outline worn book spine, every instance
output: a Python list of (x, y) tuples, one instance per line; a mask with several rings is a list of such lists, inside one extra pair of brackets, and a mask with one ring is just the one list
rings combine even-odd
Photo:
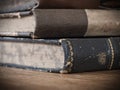
[(48, 40), (46, 39), (39, 39), (19, 38), (15, 38), (5, 37), (1, 37), (0, 40), (0, 66), (4, 66), (22, 68), (27, 69), (40, 70), (50, 72), (69, 73), (83, 72), (88, 71), (108, 70), (116, 69), (120, 69), (120, 37), (100, 38), (89, 38), (69, 39), (61, 39), (57, 40), (53, 39)]
[(84, 10), (80, 9), (75, 10), (71, 9), (39, 9), (41, 10), (37, 9), (35, 10), (36, 22), (36, 28), (35, 35), (39, 38), (66, 38), (81, 37), (98, 36), (119, 36), (120, 34), (120, 11), (118, 10), (102, 10), (88, 9)]
[[(69, 57), (65, 58), (68, 60), (65, 67), (66, 70), (72, 72), (79, 72), (90, 71), (105, 70), (120, 69), (120, 37), (116, 37), (118, 38), (90, 38), (84, 39), (86, 38), (80, 39), (75, 39), (73, 40), (71, 39), (66, 42), (64, 39), (63, 42), (68, 44), (68, 47), (67, 47), (69, 51), (69, 53), (66, 52), (66, 56), (69, 55)], [(69, 67), (66, 67), (67, 66)]]

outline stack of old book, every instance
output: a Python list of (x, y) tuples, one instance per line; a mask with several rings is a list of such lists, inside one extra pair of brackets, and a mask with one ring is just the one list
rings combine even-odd
[[(77, 72), (92, 71), (103, 70), (120, 69), (120, 11), (120, 4), (119, 0), (61, 0), (4, 0), (0, 2), (0, 66), (4, 66), (36, 70), (51, 72), (57, 72), (64, 73)], [(66, 9), (60, 9), (64, 7)], [(72, 9), (76, 7), (78, 9)]]

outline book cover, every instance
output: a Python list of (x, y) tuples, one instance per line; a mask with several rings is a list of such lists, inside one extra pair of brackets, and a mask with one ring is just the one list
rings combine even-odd
[(120, 37), (102, 38), (90, 38), (62, 39), (49, 39), (51, 40), (43, 39), (37, 39), (21, 38), (17, 38), (3, 37), (1, 38), (0, 39), (0, 66), (16, 67), (17, 68), (30, 69), (42, 71), (62, 73), (72, 73), (90, 71), (109, 70), (116, 69), (120, 69)]
[[(89, 37), (108, 36), (119, 36), (120, 34), (120, 11), (118, 10), (106, 10), (84, 9), (86, 10), (79, 9), (75, 10), (71, 9), (35, 9), (32, 13), (26, 16), (25, 17), (21, 15), (21, 18), (15, 17), (14, 18), (8, 17), (10, 15), (0, 15), (0, 36), (14, 36), (21, 35), (18, 33), (29, 33), (26, 35), (31, 35), (32, 32), (35, 39), (36, 38), (72, 38), (85, 37)], [(3, 18), (6, 16), (8, 18)], [(13, 16), (15, 16), (14, 14)], [(15, 33), (17, 34), (14, 34)]]

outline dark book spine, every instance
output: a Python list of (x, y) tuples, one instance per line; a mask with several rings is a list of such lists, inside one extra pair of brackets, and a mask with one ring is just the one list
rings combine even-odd
[(36, 23), (36, 27), (35, 36), (39, 38), (74, 38), (82, 37), (99, 36), (119, 36), (120, 34), (120, 11), (118, 10), (91, 10), (85, 9), (87, 10), (83, 10), (61, 9), (37, 9), (36, 11), (35, 9)]
[(65, 52), (65, 58), (66, 62), (64, 68), (64, 70), (60, 72), (63, 72), (61, 73), (76, 72), (93, 71), (101, 70), (105, 70), (120, 69), (120, 37), (116, 37), (114, 38), (94, 38), (78, 39), (74, 39), (62, 40), (62, 44), (64, 48)]

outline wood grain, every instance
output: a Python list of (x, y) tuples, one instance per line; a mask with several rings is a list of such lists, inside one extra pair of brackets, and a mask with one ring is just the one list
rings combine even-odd
[(119, 81), (120, 75), (120, 70), (110, 71), (106, 71), (92, 72), (88, 72), (76, 74), (64, 74), (48, 73), (36, 71), (25, 70), (21, 69), (9, 68), (4, 67), (0, 67), (0, 90), (48, 90), (46, 89), (53, 90), (120, 90), (120, 79)]

